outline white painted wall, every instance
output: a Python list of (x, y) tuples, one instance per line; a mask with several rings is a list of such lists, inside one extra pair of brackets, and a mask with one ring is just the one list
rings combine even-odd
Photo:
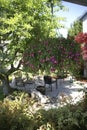
[(87, 14), (83, 19), (83, 32), (86, 32), (87, 34)]

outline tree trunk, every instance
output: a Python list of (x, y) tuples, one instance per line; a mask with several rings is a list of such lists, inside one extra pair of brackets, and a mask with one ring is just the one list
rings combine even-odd
[(9, 95), (12, 89), (11, 88), (9, 84), (9, 81), (8, 76), (4, 76), (2, 80), (3, 93), (5, 96)]
[(84, 61), (84, 78), (87, 78), (87, 61)]

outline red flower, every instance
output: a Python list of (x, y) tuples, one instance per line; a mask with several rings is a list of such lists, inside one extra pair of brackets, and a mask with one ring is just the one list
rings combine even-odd
[(81, 33), (83, 32), (79, 33), (76, 37), (75, 35), (75, 41), (79, 43), (87, 43), (87, 33)]

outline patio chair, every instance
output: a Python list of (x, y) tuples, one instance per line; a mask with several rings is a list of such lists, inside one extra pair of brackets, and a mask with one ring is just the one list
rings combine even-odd
[(44, 81), (45, 87), (47, 83), (51, 88), (51, 92), (52, 90), (52, 84), (55, 83), (56, 83), (56, 89), (57, 87), (57, 79), (52, 80), (54, 79), (50, 76), (44, 76)]

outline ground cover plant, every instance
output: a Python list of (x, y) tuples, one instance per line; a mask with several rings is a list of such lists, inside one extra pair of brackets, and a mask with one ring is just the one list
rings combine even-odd
[(65, 106), (53, 109), (46, 110), (42, 109), (41, 109), (35, 112), (30, 110), (30, 104), (31, 106), (34, 102), (35, 101), (31, 100), (29, 95), (25, 93), (21, 92), (20, 93), (16, 92), (14, 94), (9, 96), (9, 97), (4, 99), (4, 101), (0, 101), (0, 129), (3, 130), (78, 130), (87, 130), (87, 95), (85, 95), (84, 99), (76, 104), (68, 104)]

